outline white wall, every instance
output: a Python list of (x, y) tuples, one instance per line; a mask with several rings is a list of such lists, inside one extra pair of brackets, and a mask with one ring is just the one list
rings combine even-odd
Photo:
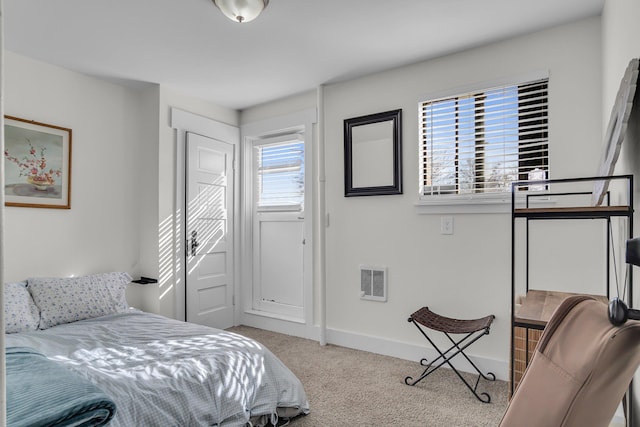
[[(491, 313), (497, 316), (490, 336), (475, 344), (471, 353), (491, 361), (506, 377), (510, 336), (510, 216), (506, 214), (454, 214), (454, 236), (440, 235), (440, 215), (418, 215), (414, 207), (418, 191), (418, 102), (431, 95), (480, 83), (547, 69), (550, 77), (550, 142), (552, 179), (595, 175), (599, 158), (601, 127), (601, 35), (599, 18), (593, 18), (437, 59), (337, 84), (326, 85), (324, 89), (324, 127), (326, 150), (326, 205), (330, 218), (327, 233), (327, 321), (329, 342), (405, 357), (424, 346), (424, 340), (406, 320), (413, 311), (425, 305), (443, 314), (461, 318), (479, 317)], [(345, 119), (397, 108), (403, 108), (403, 137), (404, 195), (344, 198), (343, 123)], [(389, 267), (389, 299), (387, 303), (363, 301), (359, 298), (359, 268), (361, 264)], [(315, 102), (313, 92), (247, 109), (241, 113), (241, 122), (245, 123), (292, 112)], [(579, 263), (580, 253), (575, 253), (560, 267), (578, 265), (584, 277), (593, 276), (592, 266)], [(572, 283), (565, 268), (562, 275), (556, 274), (560, 287), (563, 282)], [(315, 285), (316, 307), (319, 298), (317, 281)], [(549, 247), (559, 242), (548, 241)], [(602, 249), (592, 250), (602, 255)]]
[(176, 174), (183, 165), (177, 165), (176, 156), (177, 150), (183, 150), (181, 142), (176, 140), (175, 132), (170, 126), (170, 108), (174, 107), (183, 110), (234, 126), (239, 126), (239, 115), (237, 111), (221, 107), (196, 98), (185, 96), (165, 87), (161, 87), (159, 96), (158, 139), (158, 153), (157, 222), (153, 223), (157, 228), (159, 277), (159, 288), (157, 294), (150, 294), (150, 298), (158, 300), (158, 313), (174, 318), (184, 318), (182, 306), (178, 307), (176, 303), (184, 293), (183, 282), (180, 277), (175, 277), (174, 272), (179, 266), (175, 252), (176, 248), (172, 244), (176, 237), (176, 229), (183, 220), (182, 215), (182, 207), (176, 205)]
[[(603, 129), (606, 129), (622, 76), (631, 58), (640, 58), (640, 27), (637, 22), (640, 15), (640, 3), (636, 0), (606, 0), (602, 15), (603, 61), (603, 110), (602, 115)], [(640, 207), (640, 92), (638, 90), (628, 133), (625, 138), (616, 168), (616, 173), (629, 173), (634, 175), (635, 185), (634, 191), (635, 209), (634, 223), (635, 237), (639, 236), (640, 218), (639, 212)], [(637, 373), (634, 382), (634, 425), (640, 425), (640, 377)], [(633, 306), (640, 307), (640, 268), (634, 267), (634, 297)]]
[(5, 96), (6, 114), (72, 129), (72, 149), (71, 210), (7, 207), (5, 240), (7, 249), (5, 277), (7, 281), (23, 279), (30, 276), (66, 276), (116, 270), (129, 272), (134, 278), (142, 275), (161, 279), (158, 285), (130, 285), (127, 295), (130, 305), (176, 318), (172, 249), (168, 244), (175, 235), (173, 216), (180, 210), (175, 205), (176, 140), (169, 124), (169, 108), (173, 106), (238, 126), (238, 113), (195, 98), (187, 97), (156, 85), (119, 85), (30, 59), (10, 52), (6, 52), (5, 79)]
[[(140, 190), (136, 195), (138, 205), (136, 214), (139, 249), (137, 263), (138, 276), (157, 278), (159, 269), (158, 254), (158, 204), (158, 132), (159, 86), (150, 84), (144, 91), (140, 91), (139, 96), (140, 107), (136, 112), (137, 119), (146, 136), (138, 140), (129, 147), (134, 156), (138, 159), (136, 175), (137, 184)], [(129, 304), (145, 311), (159, 313), (159, 287), (155, 285), (130, 284), (127, 290), (127, 299)]]
[[(637, 19), (640, 14), (640, 2), (633, 0), (607, 0), (602, 14), (603, 42), (603, 109), (602, 113), (603, 129), (606, 129), (621, 81), (629, 62), (633, 58), (640, 58), (640, 28)], [(634, 174), (635, 184), (634, 192), (635, 208), (635, 230), (638, 230), (639, 219), (638, 212), (640, 197), (640, 91), (637, 91), (627, 134), (623, 142), (619, 159), (616, 165), (615, 173), (626, 174)], [(634, 305), (640, 306), (640, 292), (636, 291)]]
[(140, 158), (131, 148), (145, 138), (145, 132), (139, 123), (140, 97), (141, 89), (126, 88), (6, 52), (5, 77), (5, 98), (6, 114), (72, 129), (71, 210), (13, 207), (6, 207), (5, 242), (7, 249), (5, 279), (9, 281), (23, 279), (30, 276), (64, 276), (116, 270), (137, 274), (139, 251), (137, 217), (141, 187), (138, 179)]
[(240, 120), (242, 125), (251, 124), (276, 117), (285, 116), (297, 112), (306, 110), (310, 108), (315, 108), (317, 101), (317, 94), (315, 90), (312, 90), (285, 98), (272, 101), (268, 103), (257, 105), (246, 109), (240, 112)]
[[(414, 208), (418, 192), (418, 135), (417, 102), (433, 93), (538, 70), (548, 70), (550, 77), (550, 141), (551, 173), (553, 178), (594, 175), (599, 157), (600, 117), (600, 21), (594, 18), (364, 78), (325, 87), (325, 105), (327, 176), (327, 210), (331, 218), (327, 234), (327, 320), (329, 329), (345, 335), (373, 336), (392, 342), (422, 345), (423, 339), (406, 319), (415, 310), (423, 306), (452, 317), (471, 318), (492, 314), (497, 316), (490, 336), (474, 345), (473, 354), (507, 362), (510, 337), (510, 217), (506, 214), (454, 214), (454, 236), (441, 235), (439, 215), (417, 215)], [(343, 119), (397, 108), (403, 108), (403, 137), (404, 195), (346, 198), (343, 194)], [(388, 267), (389, 299), (386, 304), (359, 300), (359, 268), (361, 264)]]

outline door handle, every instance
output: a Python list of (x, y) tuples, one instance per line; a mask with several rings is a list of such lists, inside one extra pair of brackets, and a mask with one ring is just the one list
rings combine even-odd
[(195, 257), (196, 255), (196, 250), (199, 245), (199, 243), (197, 240), (197, 231), (195, 230), (194, 229), (191, 233), (191, 242), (190, 246), (191, 250), (191, 255)]

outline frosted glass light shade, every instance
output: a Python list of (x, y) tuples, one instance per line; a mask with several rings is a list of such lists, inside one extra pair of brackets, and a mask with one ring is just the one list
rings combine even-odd
[(225, 16), (234, 21), (241, 23), (249, 22), (257, 18), (268, 4), (270, 0), (213, 0), (214, 4), (220, 9)]

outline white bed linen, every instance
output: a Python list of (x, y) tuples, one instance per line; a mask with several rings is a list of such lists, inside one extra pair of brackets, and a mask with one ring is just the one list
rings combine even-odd
[(264, 415), (275, 420), (276, 408), (293, 408), (301, 413), (309, 413), (309, 405), (301, 382), (283, 363), (261, 344), (240, 335), (199, 325), (174, 320), (148, 313), (132, 310), (127, 312), (56, 326), (45, 330), (5, 335), (6, 346), (31, 347), (53, 359), (59, 361), (93, 382), (116, 402), (117, 412), (110, 426), (243, 426), (256, 417)]

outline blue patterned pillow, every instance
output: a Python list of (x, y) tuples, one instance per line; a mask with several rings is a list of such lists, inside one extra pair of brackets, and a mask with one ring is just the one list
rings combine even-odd
[(5, 283), (4, 288), (5, 333), (16, 333), (37, 330), (40, 318), (39, 311), (26, 287), (26, 282), (18, 282), (14, 283)]
[(63, 278), (31, 278), (27, 279), (28, 289), (40, 311), (40, 318), (39, 329), (46, 329), (57, 325), (126, 311), (128, 307), (125, 296), (126, 285), (131, 282), (131, 278), (127, 273), (121, 272), (97, 274), (79, 277)]

